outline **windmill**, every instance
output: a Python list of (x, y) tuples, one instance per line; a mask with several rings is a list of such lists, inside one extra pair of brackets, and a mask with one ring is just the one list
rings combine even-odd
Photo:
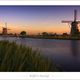
[(7, 35), (8, 30), (11, 30), (7, 28), (7, 23), (5, 23), (5, 27), (1, 27), (3, 28), (2, 33), (3, 35)]
[(72, 21), (62, 21), (62, 23), (66, 23), (70, 24), (70, 29), (71, 27), (70, 34), (72, 36), (78, 36), (79, 34), (78, 23), (79, 25), (80, 21), (77, 21), (77, 10), (74, 10), (74, 20)]

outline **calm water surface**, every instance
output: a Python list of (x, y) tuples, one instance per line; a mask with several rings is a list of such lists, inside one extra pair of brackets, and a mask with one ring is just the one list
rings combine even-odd
[(19, 44), (21, 44), (32, 47), (34, 49), (39, 49), (39, 50), (41, 53), (42, 54), (47, 57), (51, 59), (58, 65), (59, 65), (59, 67), (65, 71), (80, 71), (80, 41), (78, 40), (72, 40), (74, 41), (70, 40), (61, 40), (47, 39), (39, 39), (25, 38), (24, 39), (13, 37), (15, 38), (7, 37), (0, 37), (0, 40), (6, 40), (4, 39), (11, 41), (15, 41)]

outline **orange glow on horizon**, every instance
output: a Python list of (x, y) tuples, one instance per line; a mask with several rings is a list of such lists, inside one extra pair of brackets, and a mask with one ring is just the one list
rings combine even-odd
[[(25, 31), (29, 34), (36, 34), (44, 32), (52, 33), (56, 33), (61, 34), (65, 32), (69, 33), (70, 31), (69, 27), (67, 26), (69, 25), (65, 25), (55, 24), (57, 25), (53, 24), (55, 25), (51, 24), (50, 25), (48, 24), (49, 25), (45, 24), (38, 25), (40, 24), (33, 25), (26, 27), (17, 26), (19, 25), (17, 24), (14, 25), (9, 23), (8, 25), (7, 23), (7, 28), (11, 30), (8, 30), (8, 33), (15, 33), (19, 34), (21, 31)], [(5, 27), (5, 24), (4, 23), (0, 23), (2, 24), (0, 25)], [(0, 33), (2, 33), (2, 27), (0, 27)]]

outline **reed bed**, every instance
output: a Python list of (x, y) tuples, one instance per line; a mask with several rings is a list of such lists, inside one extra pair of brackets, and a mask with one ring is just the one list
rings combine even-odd
[(52, 71), (50, 72), (54, 71), (58, 71), (58, 69), (57, 69), (55, 64), (52, 63), (54, 62), (52, 62), (48, 59), (44, 57), (41, 55), (40, 55), (39, 51), (35, 50), (32, 50), (32, 48), (23, 46), (24, 45), (19, 45), (14, 42), (4, 41), (0, 41), (0, 71), (3, 72), (7, 71), (8, 72), (25, 72), (23, 71), (28, 72), (41, 72)]

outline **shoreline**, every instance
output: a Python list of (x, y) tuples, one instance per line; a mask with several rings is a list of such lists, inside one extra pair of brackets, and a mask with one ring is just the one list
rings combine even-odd
[(13, 37), (25, 39), (23, 38), (28, 38), (41, 39), (48, 39), (61, 40), (80, 40), (80, 37), (63, 37), (65, 38), (61, 37), (44, 37), (32, 36), (24, 36), (26, 37), (22, 36), (0, 36), (1, 37)]
[[(39, 37), (26, 37), (24, 38), (29, 38), (40, 39), (49, 39), (60, 40), (80, 40), (80, 38), (51, 38), (45, 37), (47, 38)], [(20, 36), (20, 38), (21, 38), (21, 37)]]

